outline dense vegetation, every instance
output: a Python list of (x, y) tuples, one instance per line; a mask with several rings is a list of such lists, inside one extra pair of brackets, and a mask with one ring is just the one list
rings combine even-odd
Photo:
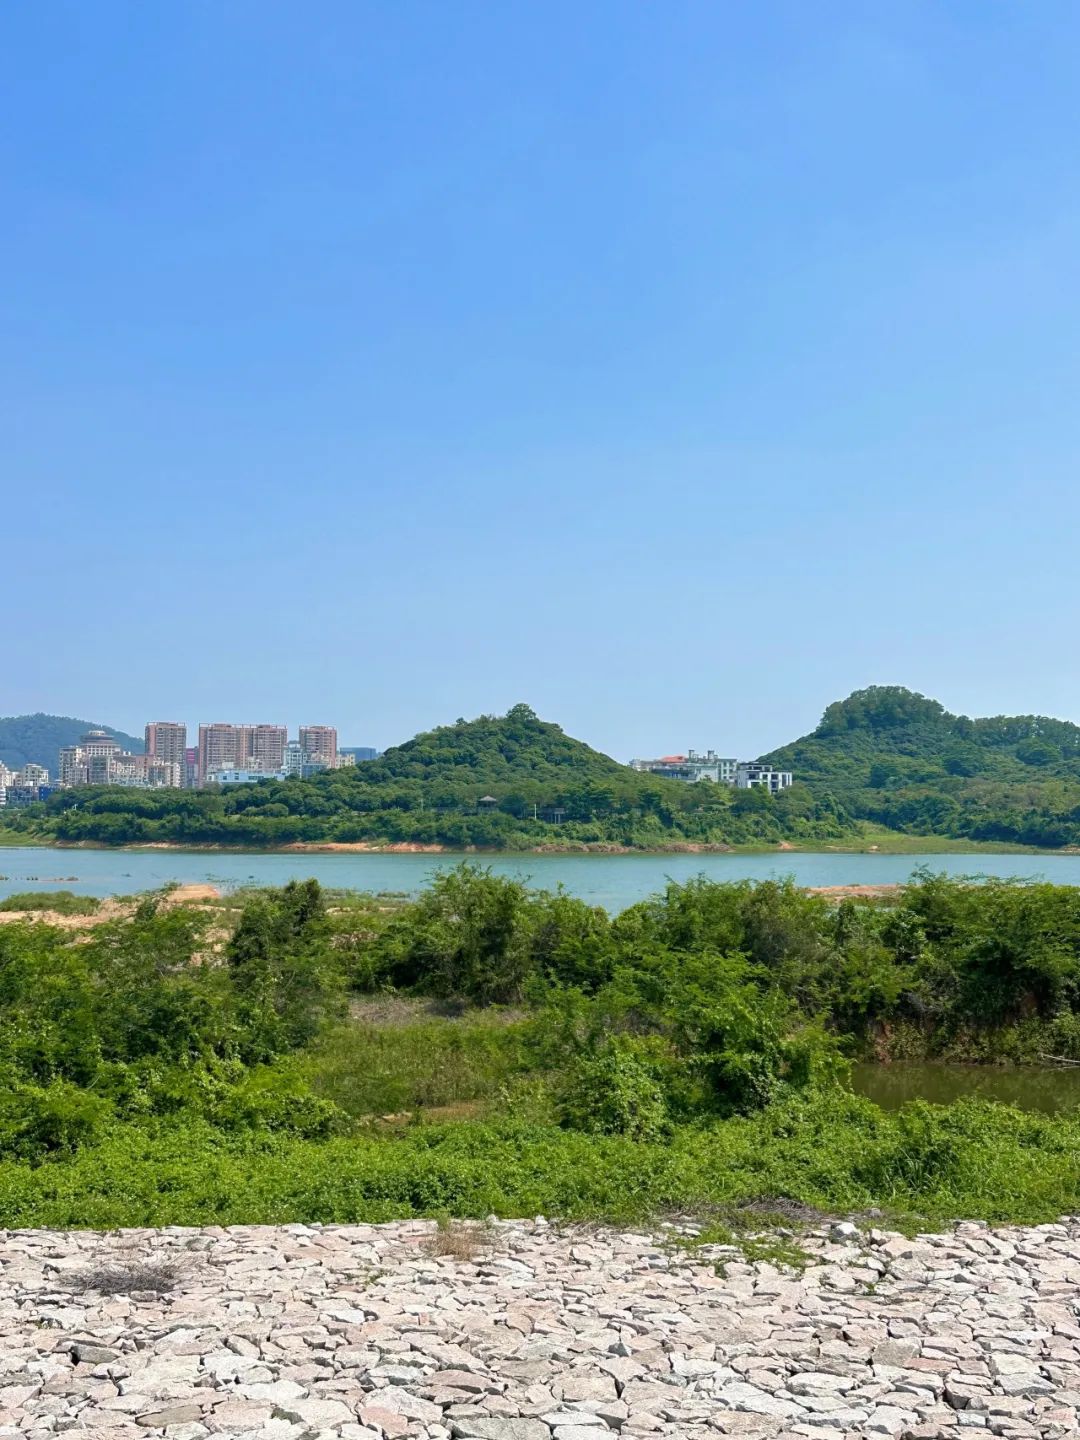
[[(695, 846), (850, 843), (864, 842), (866, 823), (900, 834), (1051, 848), (1080, 844), (1080, 726), (1039, 716), (968, 719), (902, 687), (871, 687), (829, 706), (817, 730), (765, 758), (796, 773), (796, 786), (777, 797), (708, 784), (686, 785), (637, 772), (569, 737), (521, 704), (502, 717), (482, 717), (426, 732), (353, 770), (197, 792), (83, 788), (54, 795), (46, 804), (6, 816), (8, 836), (110, 844), (157, 842), (267, 848), (294, 843), (399, 843), (510, 849), (596, 847), (662, 849)], [(55, 763), (56, 736), (75, 737), (83, 722), (37, 716), (0, 722), (0, 740), (18, 735)]]
[(1080, 1119), (1029, 1115), (975, 1101), (945, 1109), (919, 1104), (888, 1115), (846, 1089), (847, 1056), (870, 1051), (978, 1056), (1080, 1055), (1080, 891), (1041, 885), (967, 885), (927, 876), (890, 904), (848, 900), (836, 907), (784, 884), (675, 886), (613, 919), (566, 895), (538, 893), (478, 869), (446, 873), (412, 904), (325, 896), (313, 881), (244, 897), (235, 905), (201, 911), (149, 896), (119, 920), (93, 917), (73, 931), (29, 919), (0, 927), (0, 1224), (94, 1225), (372, 1219), (421, 1214), (639, 1215), (794, 1200), (834, 1210), (876, 1207), (928, 1216), (1048, 1217), (1076, 1207), (1080, 1193)]
[(899, 687), (870, 687), (828, 707), (816, 731), (766, 757), (794, 771), (819, 802), (826, 799), (845, 814), (905, 832), (1053, 848), (1080, 843), (1080, 726), (1037, 715), (973, 719), (948, 713), (939, 703)]
[(43, 765), (54, 779), (58, 772), (60, 749), (77, 743), (83, 734), (92, 729), (104, 729), (119, 742), (124, 749), (134, 753), (141, 753), (144, 747), (142, 740), (99, 724), (70, 717), (54, 716), (38, 712), (34, 714), (0, 718), (0, 762), (16, 770), (28, 763)]
[(836, 839), (850, 832), (849, 821), (827, 797), (816, 799), (799, 787), (773, 800), (759, 791), (734, 792), (726, 786), (688, 785), (641, 774), (565, 735), (558, 726), (541, 720), (521, 704), (502, 717), (486, 717), (433, 730), (354, 768), (310, 777), (193, 791), (86, 788), (57, 793), (44, 805), (10, 815), (7, 823), (18, 832), (71, 842), (223, 844), (260, 847), (302, 842), (399, 842), (522, 849), (540, 845), (605, 845), (656, 848), (672, 845)]

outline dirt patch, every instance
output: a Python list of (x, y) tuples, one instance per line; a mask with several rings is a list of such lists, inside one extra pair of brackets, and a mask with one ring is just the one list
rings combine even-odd
[(359, 841), (361, 842), (292, 842), (281, 847), (282, 851), (296, 853), (444, 853), (447, 847), (436, 843)]
[(167, 893), (163, 903), (169, 907), (184, 904), (213, 902), (222, 898), (221, 889), (211, 883), (179, 885)]
[(897, 897), (905, 887), (896, 883), (890, 884), (860, 884), (807, 887), (806, 893), (830, 899), (841, 900), (849, 898), (860, 898), (879, 899)]
[[(98, 909), (91, 914), (71, 915), (45, 909), (28, 909), (24, 911), (0, 911), (0, 923), (20, 923), (28, 921), (37, 921), (59, 929), (77, 931), (95, 927), (131, 915), (141, 896), (120, 896), (102, 900)], [(191, 884), (177, 887), (167, 893), (162, 902), (165, 908), (174, 908), (180, 905), (195, 904), (206, 905), (222, 898), (218, 887), (208, 884)]]

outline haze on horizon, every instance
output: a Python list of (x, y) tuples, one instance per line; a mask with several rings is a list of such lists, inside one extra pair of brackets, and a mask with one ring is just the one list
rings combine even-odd
[(0, 711), (75, 714), (140, 734), (147, 718), (288, 720), (336, 723), (344, 744), (390, 745), (434, 725), (523, 702), (618, 758), (696, 746), (753, 756), (808, 731), (829, 702), (869, 683), (903, 683), (969, 715), (1040, 712), (1080, 721), (1071, 582), (1078, 524), (1080, 180), (1074, 157), (1080, 107), (1080, 11), (1057, 0), (1037, 7), (858, 3), (504, 5), (326, 0), (320, 7), (57, 3), (0, 16), (3, 320), (5, 544), (0, 579), (7, 679)]

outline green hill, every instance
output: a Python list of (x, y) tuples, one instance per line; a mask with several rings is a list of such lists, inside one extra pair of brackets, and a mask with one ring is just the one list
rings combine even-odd
[(691, 786), (639, 773), (565, 734), (558, 725), (539, 719), (528, 706), (518, 705), (503, 717), (486, 716), (428, 731), (358, 767), (294, 779), (193, 791), (82, 789), (55, 794), (42, 809), (13, 814), (7, 824), (61, 840), (118, 843), (161, 842), (271, 846), (305, 842), (425, 844), (520, 849), (549, 845), (646, 848), (776, 842), (791, 837), (809, 842), (850, 836), (851, 824), (827, 797), (816, 799), (801, 786), (774, 801), (765, 795), (706, 784)]
[[(1080, 726), (1040, 716), (973, 718), (948, 713), (940, 703), (900, 687), (871, 687), (830, 705), (814, 732), (762, 757), (795, 773), (797, 784), (779, 797), (707, 784), (687, 785), (638, 772), (574, 739), (521, 704), (503, 716), (485, 716), (428, 731), (361, 766), (311, 777), (195, 791), (84, 789), (56, 794), (42, 807), (5, 817), (8, 828), (72, 842), (131, 843), (158, 841), (268, 847), (297, 843), (397, 843), (504, 849), (583, 846), (645, 848), (865, 840), (865, 821), (910, 835), (1055, 848), (1080, 843)], [(86, 722), (39, 716), (0, 724), (37, 728), (36, 752), (53, 768), (58, 746), (78, 737)]]
[(40, 713), (0, 718), (0, 761), (14, 769), (33, 763), (45, 766), (54, 778), (58, 769), (60, 749), (76, 743), (88, 729), (104, 729), (126, 749), (134, 753), (142, 753), (144, 746), (142, 740), (97, 723), (69, 717)]
[(853, 816), (909, 833), (1052, 847), (1080, 843), (1080, 725), (1038, 715), (977, 718), (951, 714), (941, 704), (902, 687), (874, 685), (829, 706), (816, 730), (762, 758), (792, 770), (816, 797), (828, 795)]

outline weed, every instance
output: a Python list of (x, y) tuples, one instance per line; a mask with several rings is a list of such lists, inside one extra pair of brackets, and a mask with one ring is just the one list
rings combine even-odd
[(175, 1262), (163, 1260), (113, 1260), (101, 1262), (72, 1274), (69, 1279), (69, 1287), (74, 1293), (94, 1292), (104, 1295), (124, 1295), (136, 1292), (150, 1292), (165, 1293), (175, 1288), (180, 1272), (180, 1266)]

